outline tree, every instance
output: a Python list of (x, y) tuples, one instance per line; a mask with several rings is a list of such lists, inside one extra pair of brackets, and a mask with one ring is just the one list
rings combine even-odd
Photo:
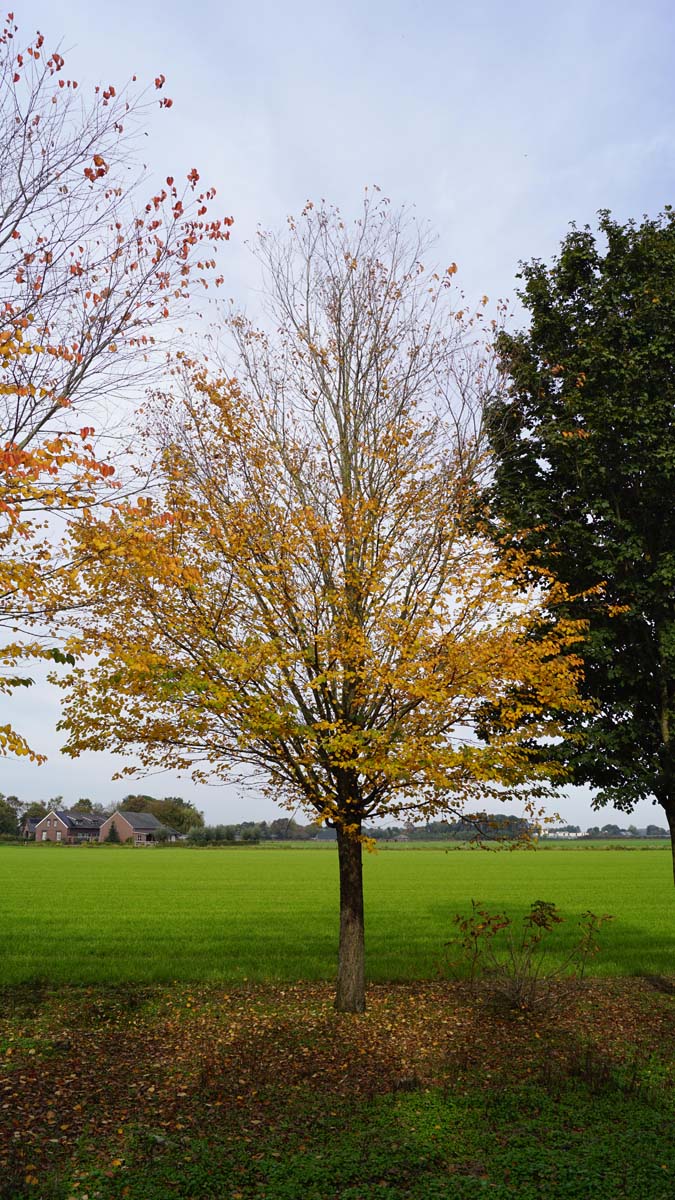
[(559, 753), (575, 781), (596, 787), (595, 808), (609, 804), (629, 814), (640, 799), (651, 798), (663, 807), (670, 829), (675, 869), (675, 216), (670, 207), (656, 219), (622, 225), (602, 211), (598, 231), (572, 229), (550, 267), (537, 260), (523, 267), (521, 298), (530, 316), (530, 329), (499, 337), (498, 348), (508, 383), (504, 395), (492, 404), (489, 426), (495, 467), (489, 499), (495, 518), (494, 533), (529, 555), (563, 581), (571, 595), (556, 609), (561, 619), (582, 618), (590, 624), (583, 648), (585, 697), (594, 704), (593, 715), (568, 712), (561, 718), (567, 734)]
[[(81, 506), (93, 501), (96, 482), (107, 477), (113, 470), (107, 464), (96, 462), (90, 441), (83, 446), (80, 439), (61, 434), (40, 438), (40, 444), (26, 451), (9, 442), (0, 443), (0, 633), (5, 635), (0, 650), (0, 695), (11, 695), (16, 688), (30, 686), (33, 680), (23, 672), (26, 659), (50, 659), (63, 663), (73, 661), (71, 656), (40, 638), (26, 639), (23, 627), (44, 614), (53, 602), (54, 581), (57, 576), (62, 590), (70, 566), (57, 549), (49, 531), (49, 513), (56, 512), (65, 519)], [(44, 756), (34, 751), (23, 736), (8, 722), (0, 725), (0, 755), (26, 755), (36, 762), (44, 761)], [(3, 343), (0, 333), (0, 392), (2, 396), (4, 372), (19, 353), (21, 344), (15, 336)]]
[(93, 802), (90, 798), (82, 797), (69, 807), (71, 812), (80, 812), (85, 814), (106, 817), (110, 814), (110, 809), (98, 802)]
[[(338, 834), (340, 925), (336, 1005), (342, 1011), (364, 1010), (363, 823), (372, 818), (457, 811), (469, 797), (505, 797), (544, 786), (549, 766), (538, 762), (532, 774), (526, 742), (553, 733), (543, 709), (576, 704), (574, 658), (559, 653), (580, 635), (572, 625), (540, 640), (527, 636), (540, 599), (517, 593), (509, 565), (465, 527), (479, 456), (473, 391), (482, 385), (471, 369), (478, 327), (451, 306), (452, 274), (427, 276), (419, 263), (422, 247), (415, 225), (366, 197), (363, 214), (351, 228), (331, 208), (308, 206), (285, 240), (262, 236), (259, 249), (266, 266), (272, 333), (268, 336), (237, 315), (231, 325), (239, 355), (236, 377), (186, 373), (179, 397), (165, 399), (151, 417), (159, 436), (164, 495), (116, 505), (107, 522), (90, 515), (76, 532), (85, 588), (97, 602), (79, 616), (83, 641), (99, 665), (70, 673), (63, 728), (68, 731), (67, 753), (106, 748), (139, 755), (142, 770), (158, 764), (192, 772), (194, 778), (232, 778), (238, 766), (290, 810), (301, 807)], [(473, 745), (466, 732), (487, 696), (499, 696), (514, 727), (523, 718), (525, 732), (504, 731), (488, 746)]]
[(49, 810), (46, 803), (42, 801), (32, 802), (23, 809), (22, 817), (25, 819), (28, 818), (35, 818), (40, 819), (45, 816), (46, 816)]
[(313, 831), (305, 827), (300, 825), (291, 818), (280, 818), (276, 819), (271, 822), (266, 836), (282, 840), (308, 840)]
[(228, 825), (207, 826), (203, 825), (194, 828), (188, 831), (188, 840), (196, 845), (203, 845), (218, 844), (226, 842), (233, 843), (236, 839), (236, 827)]
[[(182, 186), (170, 176), (154, 193), (146, 196), (142, 165), (138, 161), (139, 136), (151, 109), (149, 94), (136, 91), (135, 76), (127, 88), (99, 85), (88, 96), (65, 71), (65, 60), (58, 50), (48, 52), (41, 33), (26, 47), (17, 43), (18, 29), (10, 13), (0, 36), (0, 491), (0, 632), (8, 635), (0, 651), (0, 696), (33, 681), (15, 668), (29, 658), (63, 658), (57, 646), (15, 635), (54, 606), (54, 576), (67, 574), (71, 566), (60, 554), (53, 536), (54, 514), (65, 519), (95, 500), (97, 487), (115, 471), (93, 440), (93, 419), (104, 421), (126, 391), (144, 381), (160, 361), (153, 348), (161, 342), (160, 327), (186, 311), (192, 284), (214, 276), (213, 246), (226, 237), (231, 220), (208, 216), (214, 189), (198, 191), (199, 173), (193, 168)], [(25, 754), (43, 760), (8, 723), (0, 725), (0, 754)], [(158, 75), (150, 92), (164, 110), (173, 104), (163, 93), (165, 76)]]
[(111, 844), (121, 844), (121, 839), (114, 820), (110, 826), (107, 834), (105, 838), (105, 842)]
[(12, 836), (17, 836), (19, 832), (19, 803), (17, 797), (13, 796), (5, 796), (0, 793), (0, 834)]
[[(62, 430), (64, 410), (88, 406), (124, 384), (147, 381), (147, 358), (160, 328), (172, 312), (183, 315), (193, 282), (205, 283), (214, 272), (213, 247), (228, 235), (231, 218), (208, 218), (214, 189), (198, 191), (199, 173), (192, 168), (183, 186), (169, 175), (154, 195), (147, 196), (138, 154), (138, 136), (151, 111), (147, 93), (137, 91), (136, 76), (124, 89), (100, 85), (86, 98), (75, 80), (65, 78), (65, 60), (59, 52), (47, 53), (42, 35), (20, 51), (16, 26), (11, 16), (0, 38), (0, 179), (3, 201), (0, 216), (0, 286), (6, 331), (31, 334), (32, 352), (16, 358), (4, 388), (3, 435), (23, 449), (51, 424)], [(160, 108), (169, 109), (173, 102), (162, 94), (166, 78), (160, 74), (153, 82)]]
[(81, 812), (87, 814), (92, 814), (94, 811), (94, 805), (90, 798), (80, 797), (71, 807), (71, 811)]

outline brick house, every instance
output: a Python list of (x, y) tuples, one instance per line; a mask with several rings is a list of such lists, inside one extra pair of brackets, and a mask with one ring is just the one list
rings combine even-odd
[(178, 837), (176, 831), (163, 824), (151, 813), (139, 813), (127, 811), (118, 811), (102, 823), (99, 834), (99, 841), (106, 841), (111, 828), (115, 826), (121, 842), (133, 842), (135, 846), (149, 845), (166, 840), (175, 842)]
[(99, 841), (99, 831), (104, 822), (104, 817), (74, 811), (70, 812), (66, 810), (51, 810), (47, 815), (37, 822), (35, 829), (35, 841), (49, 841), (70, 844), (95, 841)]

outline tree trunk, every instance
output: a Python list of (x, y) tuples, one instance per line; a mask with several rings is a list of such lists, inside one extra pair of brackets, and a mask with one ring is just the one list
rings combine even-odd
[(673, 868), (673, 880), (675, 885), (675, 800), (672, 800), (668, 803), (662, 802), (666, 815), (670, 833)]
[(365, 1011), (365, 957), (362, 852), (362, 843), (349, 836), (338, 825), (337, 833), (340, 885), (340, 923), (337, 982), (335, 1009), (340, 1012), (361, 1013)]

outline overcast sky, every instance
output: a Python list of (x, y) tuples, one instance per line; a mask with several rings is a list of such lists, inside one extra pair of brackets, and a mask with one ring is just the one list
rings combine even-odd
[[(25, 36), (39, 27), (50, 48), (61, 42), (69, 71), (81, 83), (122, 83), (134, 73), (149, 80), (163, 71), (174, 106), (148, 125), (147, 163), (159, 178), (198, 167), (205, 183), (215, 185), (224, 211), (236, 218), (231, 240), (221, 255), (228, 297), (254, 308), (259, 274), (244, 245), (258, 225), (275, 229), (310, 197), (340, 204), (346, 216), (356, 212), (365, 185), (378, 184), (395, 205), (410, 203), (438, 234), (437, 261), (459, 263), (459, 283), (470, 296), (513, 297), (519, 260), (553, 255), (570, 222), (591, 223), (598, 208), (610, 208), (619, 219), (655, 213), (674, 200), (675, 6), (671, 0), (569, 0), (563, 5), (531, 0), (360, 1), (249, 0), (244, 5), (196, 0), (122, 0), (94, 6), (90, 0), (16, 2), (15, 16)], [(15, 724), (51, 756), (46, 767), (3, 761), (0, 789), (30, 800), (62, 794), (68, 803), (85, 794), (109, 804), (140, 785), (109, 782), (115, 766), (107, 756), (87, 756), (72, 764), (58, 756), (58, 701), (45, 685), (13, 698)], [(199, 788), (167, 775), (144, 782), (143, 790), (195, 799), (211, 821), (278, 816), (272, 803), (223, 788)], [(559, 808), (570, 821), (596, 823), (586, 793), (561, 798)], [(639, 825), (661, 818), (661, 810), (644, 803), (630, 819)], [(604, 810), (599, 823), (614, 819), (612, 810)]]

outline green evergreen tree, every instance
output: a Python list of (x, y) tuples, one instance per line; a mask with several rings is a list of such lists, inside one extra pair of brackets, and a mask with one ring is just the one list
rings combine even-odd
[(498, 337), (498, 349), (508, 388), (491, 407), (488, 429), (494, 456), (494, 475), (487, 493), (495, 535), (535, 555), (542, 569), (556, 574), (575, 596), (558, 615), (588, 620), (588, 637), (583, 648), (586, 696), (594, 704), (593, 714), (559, 714), (570, 735), (559, 749), (574, 782), (595, 787), (594, 807), (609, 804), (629, 814), (637, 802), (648, 797), (663, 806), (670, 830), (675, 864), (675, 215), (669, 206), (657, 219), (619, 225), (606, 211), (600, 214), (599, 233), (572, 228), (551, 266), (536, 260), (522, 267), (520, 297), (530, 316), (530, 329)]

